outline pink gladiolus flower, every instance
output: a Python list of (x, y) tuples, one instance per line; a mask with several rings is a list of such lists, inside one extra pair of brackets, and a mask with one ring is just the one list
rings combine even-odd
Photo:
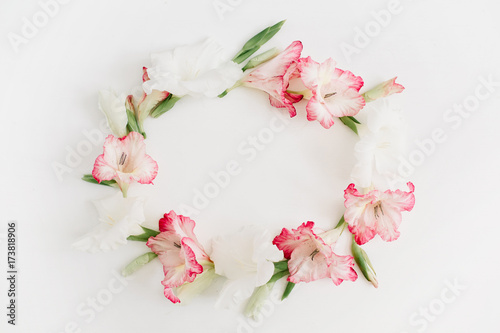
[(301, 52), (303, 47), (301, 41), (295, 41), (282, 52), (280, 54), (249, 72), (246, 76), (241, 79), (240, 83), (244, 86), (260, 89), (269, 94), (269, 97), (271, 105), (278, 108), (287, 108), (292, 118), (296, 115), (296, 111), (293, 105), (302, 99), (303, 95), (288, 93), (287, 90), (291, 78), (298, 77), (297, 68), (297, 61), (300, 57)]
[(381, 83), (374, 88), (364, 93), (363, 96), (366, 102), (370, 102), (380, 98), (386, 97), (396, 93), (401, 93), (405, 89), (402, 85), (395, 82), (397, 77), (391, 79)]
[(212, 262), (198, 241), (193, 231), (195, 226), (195, 222), (189, 218), (181, 215), (177, 215), (174, 211), (171, 211), (159, 220), (159, 227), (160, 233), (155, 237), (150, 237), (146, 245), (151, 248), (152, 251), (157, 254), (164, 268), (165, 277), (162, 283), (164, 287), (164, 294), (172, 303), (179, 303), (180, 299), (175, 295), (173, 289), (194, 281), (198, 274), (203, 272), (203, 263)]
[(288, 266), (290, 274), (287, 280), (294, 283), (303, 282), (308, 282), (324, 278), (331, 278), (334, 284), (338, 285), (344, 280), (356, 281), (357, 275), (353, 268), (354, 264), (352, 256), (339, 256), (334, 253), (332, 247), (324, 241), (324, 239), (313, 230), (314, 222), (307, 222), (295, 229), (290, 230), (283, 228), (281, 234), (273, 239), (273, 244), (283, 251), (285, 258), (289, 259)]
[(308, 121), (318, 120), (324, 128), (330, 128), (334, 123), (334, 117), (353, 116), (357, 114), (365, 105), (365, 101), (359, 91), (363, 84), (362, 78), (354, 75), (350, 71), (346, 71), (336, 68), (336, 64), (334, 60), (330, 58), (321, 64), (317, 63), (309, 57), (300, 59), (298, 66), (303, 84), (313, 93), (306, 107)]
[(115, 179), (125, 198), (126, 196), (129, 184), (133, 182), (138, 182), (142, 184), (150, 184), (157, 175), (158, 167), (157, 163), (147, 154), (143, 136), (135, 132), (131, 132), (123, 138), (117, 138), (111, 135), (106, 138), (104, 145), (104, 153), (98, 156), (95, 162), (92, 175), (98, 182)]
[(377, 234), (385, 241), (391, 241), (396, 240), (401, 233), (397, 230), (402, 220), (401, 211), (411, 211), (415, 203), (415, 198), (413, 193), (415, 188), (411, 182), (408, 182), (409, 192), (398, 190), (394, 191), (388, 190), (384, 192), (373, 190), (366, 194), (362, 194), (356, 189), (354, 184), (350, 184), (345, 191), (345, 203), (346, 211), (344, 215), (345, 220), (348, 224), (350, 232), (355, 235), (355, 242), (361, 245), (369, 241)]

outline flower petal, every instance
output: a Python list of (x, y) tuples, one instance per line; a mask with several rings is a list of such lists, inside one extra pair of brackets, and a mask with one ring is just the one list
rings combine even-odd
[(307, 119), (310, 121), (318, 120), (323, 127), (327, 129), (331, 127), (334, 123), (334, 117), (328, 110), (323, 103), (319, 102), (316, 97), (313, 96), (309, 101), (306, 107), (307, 115)]
[(356, 243), (361, 245), (372, 239), (376, 233), (376, 220), (372, 210), (366, 209), (376, 198), (372, 192), (363, 195), (356, 189), (354, 184), (350, 184), (346, 190), (344, 195), (345, 199), (345, 204), (346, 210), (344, 216), (345, 220), (348, 224), (350, 232), (354, 234)]

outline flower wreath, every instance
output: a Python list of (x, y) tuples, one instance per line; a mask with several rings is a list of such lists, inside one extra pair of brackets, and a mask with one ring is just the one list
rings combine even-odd
[[(141, 92), (135, 95), (118, 95), (111, 91), (101, 91), (99, 97), (99, 108), (105, 113), (111, 133), (105, 140), (103, 153), (96, 158), (92, 174), (82, 177), (88, 182), (120, 188), (122, 194), (95, 203), (100, 215), (100, 224), (89, 233), (74, 243), (74, 247), (93, 252), (114, 249), (130, 240), (145, 242), (150, 251), (132, 261), (122, 272), (126, 277), (157, 257), (163, 265), (165, 277), (162, 282), (165, 296), (174, 304), (187, 299), (208, 287), (215, 276), (222, 275), (228, 279), (221, 293), (248, 298), (245, 314), (255, 316), (277, 281), (286, 276), (287, 282), (282, 299), (288, 296), (296, 284), (329, 278), (338, 286), (345, 280), (354, 281), (358, 278), (354, 267), (356, 262), (364, 277), (377, 288), (378, 284), (373, 267), (366, 253), (360, 246), (378, 235), (385, 241), (395, 241), (400, 235), (398, 228), (402, 219), (401, 211), (410, 211), (415, 203), (413, 183), (407, 182), (409, 190), (391, 189), (398, 178), (396, 158), (401, 144), (401, 118), (398, 112), (385, 101), (372, 103), (364, 125), (354, 118), (367, 103), (403, 91), (404, 87), (391, 79), (364, 93), (359, 93), (364, 83), (362, 78), (346, 70), (339, 69), (331, 58), (322, 63), (301, 56), (302, 42), (294, 41), (283, 51), (272, 49), (254, 57), (242, 65), (281, 29), (283, 21), (261, 31), (249, 40), (231, 61), (221, 56), (221, 49), (211, 38), (199, 44), (181, 47), (151, 56), (152, 66), (143, 70), (143, 82)], [(293, 229), (283, 228), (280, 234), (273, 237), (266, 231), (247, 228), (230, 237), (218, 237), (212, 240), (212, 252), (208, 254), (194, 233), (195, 221), (172, 210), (159, 220), (159, 232), (140, 225), (145, 219), (142, 211), (144, 202), (142, 198), (126, 198), (130, 183), (151, 184), (157, 175), (158, 165), (146, 152), (144, 122), (147, 117), (157, 118), (172, 108), (179, 99), (188, 96), (224, 97), (228, 92), (239, 86), (260, 89), (268, 94), (271, 106), (287, 109), (291, 117), (297, 116), (294, 104), (303, 99), (309, 100), (306, 107), (308, 121), (317, 120), (326, 129), (330, 128), (337, 117), (361, 138), (355, 147), (356, 164), (351, 175), (356, 184), (350, 184), (344, 191), (345, 211), (336, 227), (328, 231), (319, 230), (311, 220)], [(346, 227), (352, 235), (351, 255), (337, 255), (333, 248)], [(233, 249), (249, 243), (254, 253), (239, 253)], [(291, 91), (291, 84), (300, 87)]]

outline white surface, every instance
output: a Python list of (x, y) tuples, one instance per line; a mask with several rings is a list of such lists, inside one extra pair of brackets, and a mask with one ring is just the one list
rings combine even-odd
[[(370, 12), (386, 9), (389, 1), (262, 1), (232, 1), (234, 9), (218, 16), (212, 1), (73, 1), (63, 5), (41, 30), (15, 53), (6, 36), (10, 31), (20, 35), (24, 17), (30, 18), (42, 9), (37, 1), (2, 1), (0, 10), (2, 59), (1, 63), (2, 165), (1, 234), (9, 220), (19, 221), (19, 272), (18, 325), (9, 332), (84, 332), (264, 332), (418, 332), (495, 332), (500, 330), (499, 314), (498, 221), (500, 93), (500, 85), (456, 129), (442, 118), (446, 111), (473, 94), (483, 76), (500, 82), (498, 34), (500, 30), (497, 1), (401, 1), (402, 10), (358, 53), (347, 59), (338, 45), (353, 42), (356, 28), (364, 29), (373, 19)], [(376, 290), (361, 277), (356, 283), (344, 282), (339, 288), (326, 280), (298, 286), (287, 301), (273, 307), (268, 316), (254, 328), (241, 329), (244, 318), (237, 310), (214, 309), (219, 283), (187, 306), (172, 305), (162, 294), (160, 263), (154, 262), (134, 275), (134, 279), (92, 318), (85, 303), (103, 292), (125, 264), (146, 250), (144, 244), (131, 243), (117, 252), (92, 255), (71, 250), (70, 244), (95, 224), (97, 215), (90, 201), (113, 194), (112, 190), (86, 184), (78, 178), (91, 170), (95, 157), (102, 152), (101, 143), (93, 145), (92, 152), (59, 181), (52, 168), (54, 162), (65, 163), (66, 148), (75, 149), (85, 138), (83, 131), (98, 128), (102, 117), (96, 107), (98, 90), (109, 87), (125, 92), (140, 82), (142, 65), (148, 65), (148, 54), (213, 36), (233, 53), (255, 32), (286, 17), (287, 23), (269, 45), (285, 47), (294, 40), (302, 40), (305, 54), (319, 61), (333, 56), (340, 66), (364, 78), (366, 88), (396, 75), (407, 90), (399, 97), (410, 125), (408, 131), (409, 153), (418, 148), (414, 141), (429, 138), (433, 130), (440, 127), (448, 137), (416, 168), (411, 180), (415, 183), (417, 203), (413, 212), (404, 214), (400, 240), (386, 244), (378, 238), (365, 246), (376, 268), (381, 286)], [(298, 115), (249, 163), (238, 151), (238, 146), (264, 128), (281, 112), (269, 106), (265, 93), (239, 88), (220, 101), (187, 98), (159, 120), (147, 120), (148, 153), (158, 161), (161, 169), (154, 186), (134, 186), (130, 195), (147, 195), (147, 223), (154, 227), (161, 214), (193, 200), (194, 189), (201, 189), (210, 179), (209, 173), (222, 170), (229, 161), (238, 160), (243, 171), (195, 217), (197, 237), (206, 245), (211, 237), (250, 224), (264, 225), (274, 232), (311, 220), (325, 228), (334, 225), (342, 213), (343, 191), (349, 182), (355, 136), (339, 122), (327, 131), (316, 122), (307, 122), (302, 104)], [(424, 323), (413, 314), (431, 305), (440, 313)], [(446, 290), (454, 280), (467, 287), (456, 296)], [(1, 239), (2, 269), (5, 265), (5, 239)], [(1, 306), (8, 300), (3, 287), (0, 298)], [(0, 328), (7, 327), (3, 309)]]

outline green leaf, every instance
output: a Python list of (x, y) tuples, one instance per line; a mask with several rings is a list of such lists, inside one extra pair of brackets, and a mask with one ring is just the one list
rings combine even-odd
[(361, 124), (356, 118), (352, 116), (348, 116), (349, 120), (350, 119), (357, 124)]
[(274, 262), (275, 270), (279, 271), (283, 271), (288, 269), (288, 260), (284, 260), (279, 262)]
[(131, 132), (136, 132), (140, 133), (141, 132), (138, 125), (135, 115), (132, 110), (127, 109), (126, 112), (127, 112), (128, 122), (127, 127), (130, 133)]
[(154, 230), (141, 226), (142, 230), (143, 228), (144, 233), (139, 235), (132, 235), (127, 238), (127, 240), (138, 241), (147, 242), (150, 237), (154, 237), (158, 235), (161, 232)]
[(282, 301), (288, 297), (291, 292), (294, 288), (296, 284), (291, 282), (288, 282), (284, 291), (283, 295), (281, 299)]
[(165, 100), (161, 102), (152, 110), (150, 114), (153, 118), (157, 118), (171, 109), (181, 97), (175, 96), (171, 94), (169, 94), (169, 95)]
[(82, 181), (83, 180), (90, 183), (101, 185), (114, 187), (118, 185), (117, 184), (115, 180), (111, 180), (107, 181), (108, 180), (101, 181), (100, 183), (91, 175), (93, 174), (86, 174), (82, 177)]
[(342, 215), (342, 216), (338, 223), (335, 227), (334, 229), (336, 229), (342, 226), (345, 222), (344, 215)]
[(263, 30), (247, 41), (240, 51), (236, 55), (233, 59), (233, 62), (239, 64), (247, 59), (254, 53), (263, 45), (273, 37), (281, 28), (285, 22), (285, 20), (283, 20), (274, 25), (267, 28)]
[(157, 254), (156, 254), (152, 252), (148, 252), (140, 256), (135, 259), (124, 268), (121, 273), (125, 277), (130, 275), (138, 270), (151, 261), (157, 257)]
[(275, 273), (268, 282), (268, 283), (272, 283), (277, 281), (282, 278), (290, 274), (287, 268), (286, 270)]
[(358, 134), (357, 125), (356, 127), (356, 122), (355, 122), (347, 116), (346, 116), (338, 118), (345, 124), (343, 125), (345, 125), (351, 129), (354, 133)]

